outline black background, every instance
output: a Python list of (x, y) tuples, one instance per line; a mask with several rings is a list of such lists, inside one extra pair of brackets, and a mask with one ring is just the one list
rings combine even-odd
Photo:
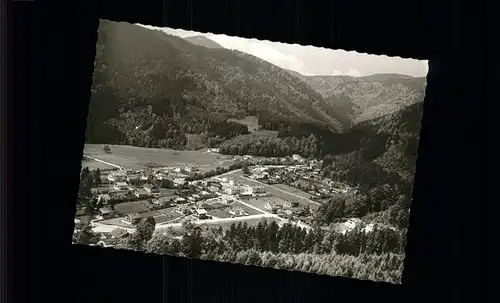
[[(460, 2), (344, 0), (330, 1), (294, 0), (203, 0), (127, 1), (123, 0), (39, 1), (14, 3), (11, 17), (14, 64), (12, 72), (14, 97), (9, 121), (13, 169), (10, 174), (12, 198), (10, 254), (12, 289), (18, 302), (332, 302), (423, 302), (479, 302), (485, 299), (483, 273), (479, 270), (486, 260), (480, 256), (485, 240), (486, 183), (481, 183), (481, 167), (486, 157), (480, 155), (485, 143), (481, 114), (487, 99), (485, 6), (474, 7)], [(430, 60), (430, 67), (418, 159), (403, 285), (394, 285), (220, 263), (71, 245), (76, 198), (97, 32), (98, 18), (200, 31), (370, 53)]]

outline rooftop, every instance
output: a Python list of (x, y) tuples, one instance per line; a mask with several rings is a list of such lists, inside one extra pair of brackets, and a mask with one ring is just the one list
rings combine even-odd
[(202, 208), (198, 209), (197, 208), (196, 213), (200, 215), (205, 214), (207, 214), (207, 211), (204, 209), (200, 209)]
[(120, 228), (117, 228), (113, 230), (110, 233), (113, 237), (118, 238), (120, 238), (124, 236), (129, 233), (124, 229)]

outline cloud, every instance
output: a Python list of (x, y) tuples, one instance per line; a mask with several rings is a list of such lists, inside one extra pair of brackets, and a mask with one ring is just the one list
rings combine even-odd
[(352, 68), (351, 67), (347, 73), (347, 75), (355, 77), (360, 77), (361, 75), (361, 73), (357, 70)]
[(163, 28), (159, 28), (146, 25), (140, 25), (147, 28), (160, 30), (168, 34), (178, 36), (183, 38), (191, 36), (200, 35), (204, 36), (214, 41), (224, 47), (228, 49), (238, 50), (252, 55), (285, 69), (293, 70), (304, 75), (347, 75), (357, 77), (370, 74), (381, 73), (399, 73), (417, 76), (427, 75), (428, 67), (427, 61), (421, 61), (408, 59), (394, 58), (383, 56), (376, 56), (338, 50), (333, 50), (309, 46), (305, 46), (266, 41), (229, 36), (221, 34), (201, 33), (179, 29)]
[(231, 49), (238, 50), (255, 56), (278, 66), (287, 69), (293, 70), (302, 73), (307, 73), (304, 69), (304, 62), (295, 56), (283, 53), (274, 48), (267, 42), (254, 39), (246, 39), (238, 37), (232, 37), (224, 35), (209, 35), (208, 37), (226, 48)]

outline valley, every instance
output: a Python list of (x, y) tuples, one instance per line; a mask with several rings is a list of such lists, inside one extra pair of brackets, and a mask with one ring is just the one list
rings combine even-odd
[[(335, 261), (340, 262), (366, 254), (362, 262), (372, 267), (383, 258), (395, 258), (394, 266), (384, 269), (384, 279), (396, 282), (400, 277), (416, 161), (426, 80), (399, 74), (378, 74), (360, 77), (344, 76), (307, 76), (282, 68), (245, 52), (228, 49), (202, 35), (183, 38), (135, 25), (101, 20), (99, 31), (77, 210), (78, 226), (75, 230), (74, 242), (227, 261), (235, 259), (236, 251), (259, 264), (267, 264), (264, 258), (308, 259), (317, 272), (346, 273), (343, 269), (330, 264), (333, 271), (323, 270), (318, 264)], [(388, 240), (381, 245), (371, 243), (381, 237)], [(356, 275), (363, 278), (366, 273), (360, 271)]]

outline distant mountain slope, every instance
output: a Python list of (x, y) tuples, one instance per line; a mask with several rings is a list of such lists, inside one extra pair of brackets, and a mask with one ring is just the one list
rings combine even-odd
[(398, 111), (408, 106), (419, 102), (424, 99), (426, 80), (425, 78), (415, 78), (407, 75), (389, 74), (379, 74), (362, 77), (340, 76), (305, 76), (293, 71), (289, 71), (290, 73), (303, 81), (324, 97), (325, 103), (332, 107), (337, 114), (337, 117), (341, 122), (354, 124)]
[(354, 142), (351, 152), (336, 156), (336, 160), (331, 170), (344, 170), (346, 179), (367, 185), (385, 183), (412, 185), (416, 167), (417, 152), (423, 107), (423, 102), (418, 102), (392, 114), (359, 123), (348, 133), (340, 139)]
[(204, 36), (198, 35), (200, 36), (196, 36), (186, 37), (184, 39), (189, 42), (199, 46), (202, 46), (213, 49), (224, 49), (224, 47), (212, 40)]
[[(231, 117), (263, 114), (280, 119), (290, 119), (337, 130), (342, 127), (340, 122), (332, 118), (319, 107), (322, 97), (310, 87), (281, 69), (265, 61), (250, 59), (227, 49), (213, 49), (190, 43), (184, 39), (131, 24), (101, 21), (96, 50), (95, 68), (87, 136), (89, 142), (109, 141), (113, 137), (116, 141), (129, 143), (134, 138), (140, 140), (138, 144), (182, 148), (184, 133), (196, 133), (209, 132), (215, 120), (219, 122)], [(168, 136), (163, 135), (168, 131)]]

